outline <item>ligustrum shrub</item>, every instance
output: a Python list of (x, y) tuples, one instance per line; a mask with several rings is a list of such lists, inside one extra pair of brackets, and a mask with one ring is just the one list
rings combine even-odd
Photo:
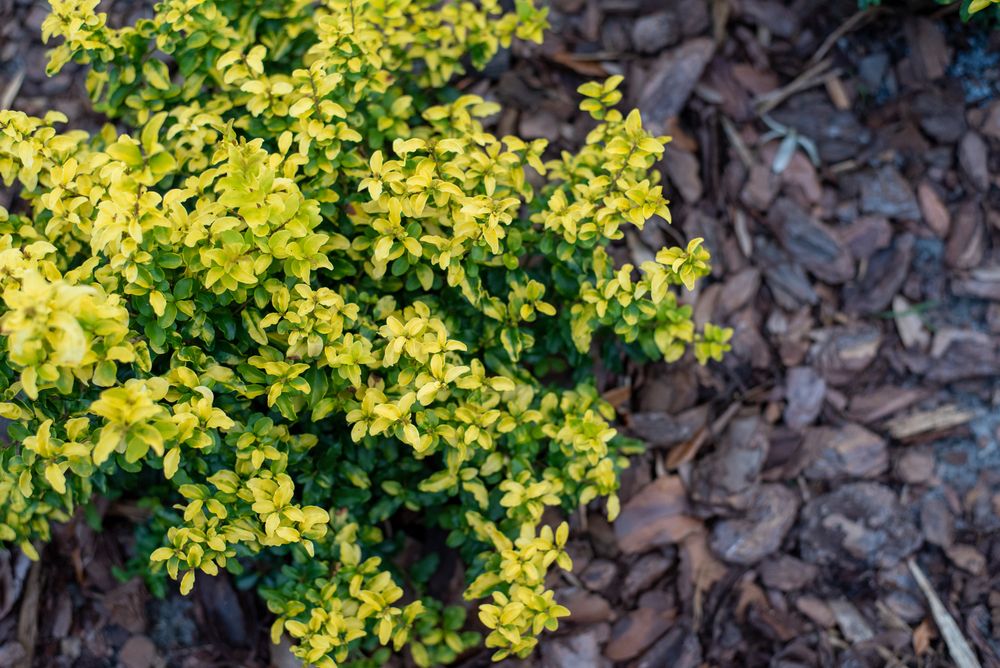
[(6, 184), (20, 183), (23, 205), (0, 213), (0, 265), (3, 415), (9, 425), (0, 466), (0, 538), (37, 557), (33, 542), (96, 495), (142, 497), (152, 517), (140, 531), (141, 563), (154, 586), (169, 574), (187, 594), (200, 574), (227, 570), (260, 592), (275, 617), (272, 636), (290, 635), (296, 655), (316, 666), (379, 665), (405, 646), (419, 666), (447, 663), (480, 640), (459, 607), (428, 583), (442, 559), (456, 557), (496, 658), (530, 653), (539, 633), (567, 614), (544, 583), (550, 567), (570, 568), (566, 525), (541, 522), (546, 508), (572, 509), (601, 497), (611, 518), (618, 512), (617, 477), (630, 446), (610, 425), (615, 415), (590, 378), (590, 352), (677, 360), (690, 347), (701, 362), (721, 357), (731, 333), (710, 324), (698, 332), (675, 292), (710, 271), (700, 239), (660, 251), (639, 266), (615, 266), (606, 247), (654, 215), (670, 219), (655, 165), (668, 139), (647, 134), (637, 112), (619, 113), (619, 77), (581, 86), (582, 108), (594, 121), (583, 149), (545, 161), (545, 141), (498, 138), (483, 128), (498, 106), (447, 86), (469, 67), (481, 67), (514, 37), (539, 41), (547, 15), (524, 1), (505, 14), (496, 1), (439, 3), (434, 0), (165, 0), (133, 27), (112, 29), (94, 0), (53, 0), (43, 37), (57, 39), (49, 70), (71, 61), (89, 64), (88, 87), (97, 108), (132, 131), (59, 131), (65, 117), (0, 111), (0, 171)]

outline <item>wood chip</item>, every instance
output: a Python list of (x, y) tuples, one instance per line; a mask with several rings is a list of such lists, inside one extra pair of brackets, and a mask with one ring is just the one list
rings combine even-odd
[(663, 165), (671, 182), (677, 189), (684, 201), (694, 203), (701, 199), (703, 190), (700, 174), (701, 168), (697, 157), (691, 153), (679, 149), (669, 144), (665, 148)]
[(838, 110), (845, 111), (851, 109), (851, 103), (850, 98), (844, 85), (840, 78), (836, 76), (829, 76), (824, 81), (827, 92), (834, 105)]
[(988, 164), (988, 150), (985, 142), (980, 135), (974, 132), (968, 132), (962, 139), (959, 146), (959, 162), (965, 174), (978, 190), (985, 192), (989, 189), (990, 181), (990, 176)]
[(935, 22), (927, 18), (913, 16), (908, 18), (904, 24), (904, 29), (910, 49), (912, 63), (918, 77), (924, 81), (929, 81), (943, 77), (950, 62), (949, 52), (946, 43), (944, 34)]
[(679, 477), (665, 475), (645, 487), (625, 504), (614, 526), (615, 533), (619, 547), (624, 553), (643, 553), (656, 546), (679, 542), (691, 533), (701, 529), (701, 521), (687, 514), (689, 510), (686, 491)]
[(853, 644), (864, 642), (874, 637), (871, 627), (854, 605), (845, 599), (828, 600), (828, 605), (832, 611), (841, 630), (847, 640)]
[(947, 238), (951, 223), (950, 213), (932, 184), (925, 180), (918, 187), (917, 194), (919, 205), (925, 221), (937, 236), (941, 238)]
[(715, 50), (715, 43), (709, 38), (695, 38), (676, 48), (666, 52), (654, 62), (650, 75), (640, 95), (638, 107), (642, 112), (644, 121), (652, 131), (658, 132), (663, 128), (668, 119), (678, 115), (683, 108)]
[(550, 60), (571, 70), (581, 75), (591, 78), (604, 78), (608, 76), (608, 71), (600, 62), (596, 62), (590, 59), (583, 59), (574, 54), (561, 50), (551, 54), (548, 56)]
[(628, 403), (631, 399), (632, 393), (631, 387), (627, 385), (617, 386), (602, 393), (602, 398), (613, 406), (618, 410), (628, 410)]
[(948, 404), (929, 410), (916, 412), (894, 418), (886, 422), (884, 427), (896, 440), (907, 440), (924, 434), (942, 432), (968, 423), (976, 415), (972, 411), (964, 410), (953, 404)]
[(869, 424), (894, 414), (926, 398), (928, 394), (927, 389), (907, 388), (889, 385), (884, 385), (873, 389), (872, 391), (853, 395), (850, 401), (848, 411), (849, 416), (856, 421)]
[(737, 209), (734, 213), (733, 217), (734, 223), (734, 230), (740, 250), (747, 259), (753, 256), (754, 244), (748, 228), (748, 215), (741, 209)]
[(939, 598), (924, 573), (912, 558), (907, 560), (907, 564), (919, 587), (927, 599), (930, 606), (933, 617), (958, 668), (981, 668), (979, 661), (960, 630), (958, 625)]
[(18, 662), (13, 664), (12, 668), (29, 668), (33, 665), (34, 653), (38, 632), (38, 628), (41, 588), (41, 562), (33, 562), (25, 585), (17, 627), (17, 639), (25, 651), (25, 656)]
[(925, 619), (914, 629), (912, 643), (915, 654), (919, 657), (929, 652), (931, 639), (936, 636), (936, 634), (929, 620)]
[(951, 229), (946, 246), (945, 258), (948, 265), (955, 268), (968, 269), (975, 267), (981, 262), (984, 255), (984, 249), (986, 233), (981, 206), (975, 201), (970, 200), (965, 202), (958, 210), (952, 221)]

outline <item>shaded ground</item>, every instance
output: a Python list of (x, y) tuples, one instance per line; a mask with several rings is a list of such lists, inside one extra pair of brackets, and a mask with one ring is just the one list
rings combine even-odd
[[(955, 666), (926, 601), (936, 594), (984, 666), (1000, 666), (1000, 441), (1000, 213), (1000, 151), (1000, 33), (962, 25), (953, 11), (920, 4), (915, 12), (857, 14), (853, 0), (553, 0), (552, 29), (543, 48), (516, 46), (479, 78), (459, 85), (505, 103), (495, 129), (551, 139), (557, 148), (578, 145), (587, 129), (577, 115), (575, 89), (585, 78), (627, 74), (628, 101), (641, 109), (647, 124), (675, 137), (663, 165), (673, 196), (673, 228), (654, 220), (617, 250), (620, 261), (645, 259), (663, 244), (702, 235), (715, 256), (715, 272), (691, 299), (698, 318), (735, 327), (734, 350), (724, 363), (701, 369), (692, 364), (631, 368), (625, 377), (600, 370), (603, 386), (628, 428), (651, 446), (626, 475), (622, 518), (610, 528), (598, 507), (575, 517), (574, 574), (557, 576), (558, 595), (575, 614), (528, 665), (551, 667), (611, 666), (692, 668), (696, 666)], [(139, 583), (118, 583), (111, 571), (128, 559), (135, 508), (103, 507), (105, 532), (98, 536), (82, 520), (64, 529), (35, 572), (16, 556), (0, 560), (0, 666), (12, 665), (33, 645), (35, 666), (279, 666), (287, 657), (268, 648), (261, 605), (225, 580), (201, 578), (192, 599), (153, 600)], [(41, 49), (30, 44), (44, 14), (28, 3), (0, 0), (0, 95), (27, 64), (14, 106), (35, 113), (53, 105), (73, 115), (82, 105), (79, 76), (43, 81)], [(486, 654), (469, 657), (465, 666), (487, 665)], [(931, 583), (924, 592), (907, 562)]]

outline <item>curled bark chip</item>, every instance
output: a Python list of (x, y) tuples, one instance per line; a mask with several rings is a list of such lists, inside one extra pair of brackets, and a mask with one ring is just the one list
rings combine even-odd
[(783, 485), (772, 484), (763, 486), (758, 490), (744, 516), (719, 522), (713, 527), (710, 542), (713, 551), (725, 561), (747, 565), (755, 563), (778, 550), (784, 538), (795, 522), (799, 506), (798, 494)]
[(859, 570), (865, 568), (890, 568), (917, 550), (921, 543), (921, 535), (891, 489), (872, 482), (861, 482), (843, 485), (831, 492), (809, 501), (802, 509), (802, 529), (799, 535), (803, 557), (806, 561), (823, 565), (840, 563), (855, 563)]

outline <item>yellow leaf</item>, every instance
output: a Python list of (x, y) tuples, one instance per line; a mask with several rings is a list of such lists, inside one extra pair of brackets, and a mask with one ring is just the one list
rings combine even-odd
[(303, 97), (290, 106), (288, 114), (294, 118), (299, 118), (306, 114), (312, 107), (313, 103), (311, 99), (307, 97)]
[(158, 291), (152, 291), (149, 296), (151, 305), (156, 315), (159, 317), (163, 316), (166, 305), (166, 300), (163, 294)]
[(51, 486), (57, 493), (62, 494), (66, 492), (66, 481), (64, 473), (58, 464), (54, 463), (49, 463), (45, 469), (45, 477)]
[(20, 547), (22, 551), (29, 559), (33, 561), (37, 561), (40, 559), (40, 555), (32, 543), (28, 541), (24, 541), (20, 543)]
[(178, 470), (180, 455), (180, 449), (175, 447), (168, 451), (164, 457), (163, 464), (164, 470), (164, 474), (167, 479), (172, 479)]
[(184, 574), (179, 587), (181, 595), (187, 595), (193, 588), (195, 580), (195, 570), (189, 570)]

